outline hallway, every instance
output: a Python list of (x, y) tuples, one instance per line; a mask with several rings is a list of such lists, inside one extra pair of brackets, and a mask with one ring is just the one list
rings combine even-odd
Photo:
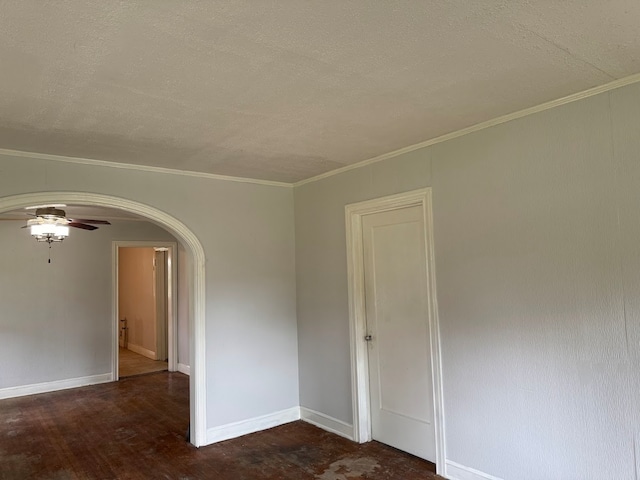
[(164, 371), (168, 370), (168, 365), (166, 361), (158, 361), (150, 359), (125, 348), (119, 347), (119, 378), (155, 372)]

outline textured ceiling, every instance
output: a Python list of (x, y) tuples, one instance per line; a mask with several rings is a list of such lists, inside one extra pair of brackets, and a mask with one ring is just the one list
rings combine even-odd
[(93, 0), (74, 1), (0, 0), (0, 148), (21, 150), (287, 182), (296, 181), (442, 135), (496, 117), (640, 72), (640, 2), (636, 0), (567, 0), (547, 1), (515, 0), (367, 1), (327, 0), (320, 2), (282, 0), (201, 2), (182, 0), (115, 1)]

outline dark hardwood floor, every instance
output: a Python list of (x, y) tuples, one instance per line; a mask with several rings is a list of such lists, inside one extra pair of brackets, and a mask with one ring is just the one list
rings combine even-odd
[(0, 480), (40, 479), (55, 480), (90, 479), (168, 479), (185, 480), (206, 479), (229, 480), (290, 479), (345, 480), (421, 480), (437, 479), (432, 464), (376, 442), (359, 445), (300, 421), (261, 432), (197, 449), (186, 442), (184, 437), (188, 424), (188, 377), (178, 373), (163, 372), (124, 379), (119, 382), (0, 401)]

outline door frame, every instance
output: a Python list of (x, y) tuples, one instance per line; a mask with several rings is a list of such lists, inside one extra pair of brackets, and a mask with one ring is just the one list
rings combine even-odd
[[(169, 359), (169, 353), (171, 349), (169, 334), (171, 327), (171, 312), (169, 303), (173, 303), (173, 308), (177, 309), (177, 295), (173, 295), (171, 287), (170, 278), (177, 283), (177, 277), (169, 270), (174, 262), (169, 260), (169, 247), (154, 247), (154, 284), (155, 306), (156, 340), (156, 356), (157, 360), (167, 359), (169, 371), (176, 371), (171, 369), (171, 363)], [(177, 342), (177, 327), (174, 332), (176, 344)], [(162, 292), (162, 296), (157, 295), (160, 290)], [(158, 262), (159, 255), (163, 260)], [(162, 274), (161, 278), (158, 274), (159, 270)], [(177, 370), (177, 362), (174, 362), (176, 368)], [(162, 317), (158, 314), (162, 312)], [(177, 353), (177, 347), (174, 353)]]
[(177, 243), (164, 241), (112, 241), (112, 292), (114, 332), (112, 360), (113, 358), (113, 380), (117, 381), (119, 377), (119, 337), (120, 329), (119, 306), (119, 248), (151, 248), (158, 247), (167, 248), (167, 314), (168, 322), (167, 335), (168, 357), (168, 371), (172, 372), (177, 371), (177, 360), (178, 356), (177, 349), (177, 267)]
[(361, 444), (372, 440), (369, 383), (368, 352), (365, 339), (366, 330), (364, 259), (362, 217), (366, 215), (413, 206), (421, 207), (424, 217), (426, 249), (426, 266), (428, 289), (426, 293), (428, 300), (429, 324), (431, 351), (436, 451), (436, 467), (439, 474), (444, 471), (445, 461), (443, 393), (442, 381), (440, 335), (436, 293), (431, 189), (427, 188), (346, 205), (345, 212), (347, 247), (347, 258), (352, 389), (353, 415), (353, 439)]

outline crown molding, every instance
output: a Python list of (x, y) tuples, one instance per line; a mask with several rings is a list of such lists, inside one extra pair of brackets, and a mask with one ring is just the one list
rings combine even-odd
[(640, 74), (635, 74), (617, 80), (551, 101), (488, 120), (457, 131), (452, 132), (412, 145), (365, 160), (336, 169), (297, 182), (292, 185), (297, 187), (355, 169), (376, 163), (436, 144), (450, 140), (508, 122), (593, 96), (636, 83), (640, 82)]
[(0, 148), (0, 155), (10, 156), (43, 160), (103, 167), (124, 169), (156, 173), (185, 176), (218, 180), (242, 183), (246, 183), (270, 186), (291, 188), (294, 184), (290, 183), (239, 177), (229, 176), (209, 173), (150, 166), (83, 158), (23, 151)]

